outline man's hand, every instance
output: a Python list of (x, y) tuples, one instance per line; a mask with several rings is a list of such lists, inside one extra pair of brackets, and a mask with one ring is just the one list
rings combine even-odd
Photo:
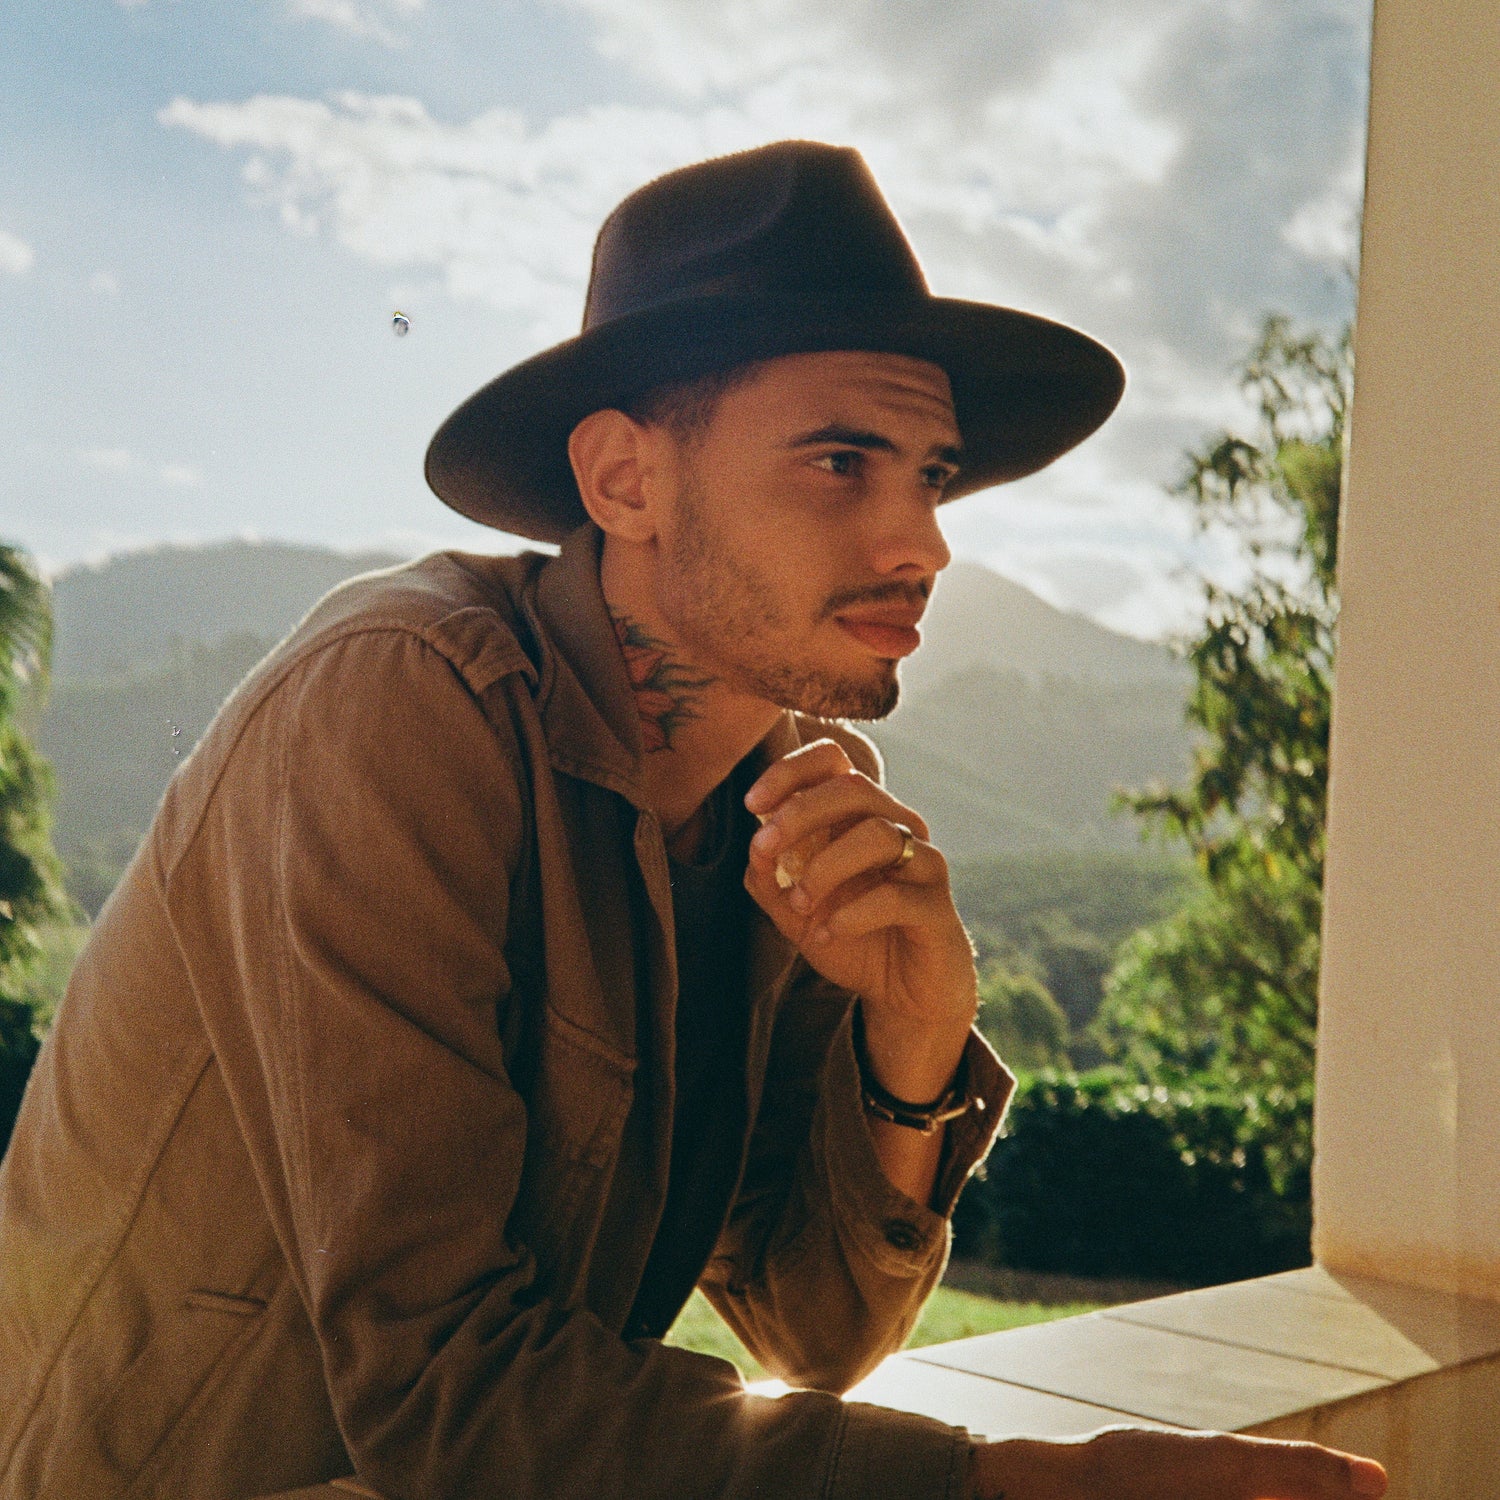
[[(746, 795), (746, 806), (764, 821), (752, 842), (745, 887), (781, 930), (825, 978), (861, 996), (868, 1060), (880, 1084), (895, 1096), (918, 1103), (940, 1096), (953, 1077), (978, 1005), (972, 947), (953, 904), (945, 859), (929, 842), (926, 822), (855, 768), (841, 747), (826, 739), (804, 747), (768, 768)], [(906, 838), (899, 824), (911, 830), (915, 843), (913, 857), (899, 864)], [(778, 861), (796, 882), (784, 889), (775, 877)]]
[(1021, 1439), (975, 1444), (971, 1476), (974, 1500), (1374, 1500), (1385, 1493), (1387, 1481), (1380, 1464), (1309, 1443), (1276, 1441), (1216, 1433), (1189, 1433), (1122, 1427), (1108, 1428), (1076, 1442)]

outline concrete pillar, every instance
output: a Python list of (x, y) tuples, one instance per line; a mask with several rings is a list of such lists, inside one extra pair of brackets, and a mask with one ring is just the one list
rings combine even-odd
[(1500, 1301), (1500, 5), (1494, 0), (1376, 0), (1367, 186), (1358, 310), (1355, 394), (1342, 540), (1342, 613), (1335, 699), (1316, 1127), (1315, 1252), (1324, 1266)]

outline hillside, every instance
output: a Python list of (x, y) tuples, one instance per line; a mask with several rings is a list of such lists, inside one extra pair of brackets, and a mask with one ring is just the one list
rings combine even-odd
[[(1132, 820), (1111, 815), (1108, 804), (1115, 787), (1181, 776), (1190, 744), (1182, 723), (1184, 670), (1168, 653), (1054, 609), (1018, 585), (973, 564), (957, 564), (941, 582), (928, 615), (923, 649), (904, 670), (904, 702), (891, 719), (870, 729), (886, 757), (892, 788), (927, 816), (939, 845), (959, 860), (1054, 851), (1132, 851), (1139, 845)], [(57, 841), (81, 898), (95, 906), (147, 823), (172, 770), (248, 667), (330, 587), (353, 573), (398, 561), (388, 556), (239, 541), (198, 548), (163, 548), (65, 572), (55, 582), (57, 649), (52, 699), (39, 738), (57, 773)]]
[(1113, 796), (1120, 788), (1181, 779), (1188, 770), (1192, 740), (1182, 719), (1183, 688), (1161, 678), (1121, 685), (1064, 676), (1032, 681), (1018, 672), (973, 665), (922, 693), (911, 694), (886, 723), (865, 727), (885, 755), (888, 781), (896, 793), (921, 809), (950, 858), (983, 858), (990, 854), (1061, 849), (1131, 849), (1140, 843), (1136, 820), (1112, 811)]
[(1188, 678), (1186, 666), (1165, 648), (1105, 629), (1083, 616), (1054, 608), (1023, 586), (977, 563), (958, 561), (944, 571), (930, 602), (923, 625), (924, 647), (902, 667), (904, 696), (914, 700), (947, 679), (977, 666), (1017, 675), (1034, 684), (1061, 677), (1115, 684), (1172, 684), (1185, 694)]
[(89, 912), (96, 912), (148, 824), (170, 776), (195, 743), (231, 689), (265, 652), (269, 642), (244, 634), (227, 636), (212, 646), (180, 646), (165, 664), (91, 678), (55, 681), (38, 737), (39, 746), (52, 765), (56, 790), (54, 839), (68, 870), (70, 888)]
[(215, 643), (230, 635), (249, 635), (273, 642), (288, 632), (319, 597), (351, 575), (404, 562), (395, 553), (347, 553), (283, 543), (232, 540), (202, 547), (169, 546), (117, 555), (98, 565), (70, 568), (53, 579), (55, 632), (52, 673), (57, 681), (119, 673), (164, 663), (176, 647)]

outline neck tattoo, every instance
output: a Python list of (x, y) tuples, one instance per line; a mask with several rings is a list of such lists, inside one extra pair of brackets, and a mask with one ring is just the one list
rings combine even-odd
[(695, 677), (682, 663), (672, 660), (666, 643), (648, 634), (641, 626), (623, 615), (611, 615), (633, 690), (642, 729), (643, 748), (648, 752), (672, 749), (673, 737), (684, 723), (700, 718), (699, 697), (714, 679)]

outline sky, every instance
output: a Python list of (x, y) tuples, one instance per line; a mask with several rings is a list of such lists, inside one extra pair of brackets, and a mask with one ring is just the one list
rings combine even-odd
[(1370, 0), (718, 0), (4, 0), (0, 15), (0, 410), (9, 456), (0, 473), (0, 538), (26, 547), (48, 571), (153, 544), (251, 536), (415, 554), (438, 546), (514, 551), (516, 541), (453, 516), (424, 486), (420, 465), (431, 431), (471, 391), (516, 361), (577, 331), (594, 233), (613, 203), (651, 176), (705, 156), (796, 135), (862, 150), (911, 237), (934, 292), (1016, 306), (1083, 327), (1121, 355), (1130, 379), (1122, 406), (1100, 434), (1039, 475), (956, 502), (942, 513), (951, 548), (1113, 628), (1157, 638), (1189, 627), (1202, 574), (1231, 584), (1243, 566), (1230, 536), (1195, 534), (1185, 505), (1168, 494), (1187, 450), (1215, 430), (1247, 423), (1233, 369), (1267, 311), (1334, 329), (1351, 314), (1367, 86)]

